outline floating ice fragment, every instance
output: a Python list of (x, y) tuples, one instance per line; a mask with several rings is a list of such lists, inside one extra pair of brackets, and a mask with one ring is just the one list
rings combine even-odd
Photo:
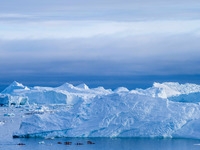
[(6, 116), (10, 116), (8, 117), (12, 116), (16, 116), (15, 115), (14, 113), (7, 113), (3, 115)]
[(45, 144), (45, 142), (43, 141), (41, 141), (37, 143), (41, 144)]
[(5, 121), (0, 121), (0, 126), (4, 125), (5, 123)]

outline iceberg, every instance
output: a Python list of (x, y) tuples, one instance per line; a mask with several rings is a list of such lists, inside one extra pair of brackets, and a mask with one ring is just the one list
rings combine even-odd
[(176, 82), (166, 82), (162, 83), (154, 83), (152, 87), (146, 89), (142, 89), (132, 90), (131, 93), (135, 93), (144, 95), (148, 95), (154, 97), (158, 97), (166, 99), (169, 99), (173, 101), (182, 102), (197, 102), (199, 101), (198, 96), (199, 93), (200, 95), (200, 85), (185, 83), (187, 84), (180, 84)]
[(1, 92), (3, 94), (10, 94), (14, 95), (15, 93), (19, 93), (20, 91), (24, 91), (31, 90), (26, 86), (25, 86), (22, 84), (15, 81), (13, 83), (9, 85), (6, 89)]
[(5, 106), (9, 105), (9, 96), (8, 95), (0, 94), (0, 106)]
[[(166, 99), (156, 98), (141, 95), (133, 94), (115, 94), (110, 95), (95, 97), (92, 102), (88, 103), (84, 101), (78, 103), (71, 109), (67, 111), (61, 111), (53, 113), (42, 115), (33, 115), (32, 117), (28, 118), (23, 121), (19, 130), (15, 135), (22, 137), (49, 137), (53, 136), (58, 137), (179, 137), (181, 129), (188, 124), (191, 120), (195, 120), (200, 121), (200, 109), (199, 105), (191, 103), (178, 103), (170, 101)], [(188, 134), (186, 137), (192, 136), (194, 134)], [(200, 134), (195, 136), (200, 139)], [(192, 128), (194, 126), (189, 126)]]
[(89, 90), (89, 88), (86, 84), (82, 83), (84, 84), (81, 84), (75, 87), (82, 89)]
[[(114, 90), (108, 89), (104, 89), (103, 87), (89, 88), (86, 84), (82, 84), (75, 86), (71, 84), (67, 83), (55, 88), (49, 87), (28, 87), (15, 82), (3, 91), (0, 96), (0, 102), (9, 104), (7, 109), (12, 111), (16, 115), (12, 118), (15, 123), (15, 118), (21, 116), (16, 122), (18, 123), (17, 127), (11, 132), (14, 137), (41, 137), (45, 138), (54, 137), (136, 137), (159, 138), (193, 138), (200, 139), (200, 85), (192, 84), (181, 84), (172, 82), (154, 83), (152, 87), (145, 89), (139, 89), (129, 90), (124, 87), (120, 87)], [(1, 128), (7, 128), (4, 124)], [(15, 103), (16, 105), (12, 106), (11, 104)]]
[(126, 88), (124, 87), (120, 87), (114, 90), (115, 94), (116, 93), (128, 92), (130, 91)]
[(86, 101), (93, 97), (97, 96), (98, 95), (103, 95), (107, 94), (112, 93), (112, 91), (108, 89), (107, 91), (106, 89), (99, 87), (100, 88), (91, 89), (85, 84), (81, 84), (75, 87), (72, 84), (66, 83), (60, 86), (55, 88), (47, 87), (38, 87), (40, 86), (32, 87), (28, 88), (30, 87), (25, 86), (15, 81), (1, 93), (9, 97), (9, 102), (13, 104), (22, 104), (24, 105), (29, 103), (30, 104), (73, 104), (79, 101), (79, 99), (83, 99)]

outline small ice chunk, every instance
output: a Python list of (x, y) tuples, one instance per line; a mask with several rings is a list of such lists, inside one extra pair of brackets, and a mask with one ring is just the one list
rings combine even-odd
[(10, 116), (8, 117), (12, 116), (16, 116), (15, 115), (14, 113), (7, 113), (3, 115), (6, 116)]
[(45, 142), (43, 141), (41, 141), (37, 143), (41, 144), (45, 144)]
[(0, 126), (4, 125), (6, 123), (4, 121), (0, 121)]

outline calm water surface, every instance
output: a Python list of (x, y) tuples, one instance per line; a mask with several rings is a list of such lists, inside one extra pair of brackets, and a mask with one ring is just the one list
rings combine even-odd
[[(15, 139), (11, 142), (0, 142), (0, 149), (7, 150), (60, 150), (111, 150), (199, 150), (200, 148), (200, 140), (184, 139), (146, 139), (124, 138), (57, 138), (52, 140), (50, 139), (37, 139), (32, 138), (28, 139)], [(72, 145), (64, 145), (63, 143), (67, 141), (72, 142)], [(86, 143), (89, 140), (95, 143), (96, 144), (91, 145)], [(85, 144), (83, 145), (76, 145), (74, 144), (78, 142)], [(24, 143), (27, 145), (15, 145), (19, 143)], [(44, 140), (44, 144), (40, 144), (38, 143)], [(62, 142), (62, 144), (57, 144), (57, 142)]]

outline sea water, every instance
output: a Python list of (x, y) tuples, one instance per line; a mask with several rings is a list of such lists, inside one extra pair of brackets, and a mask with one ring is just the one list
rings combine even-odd
[[(199, 150), (200, 148), (200, 140), (190, 139), (160, 139), (138, 138), (58, 138), (52, 139), (30, 138), (22, 138), (20, 139), (13, 139), (13, 141), (9, 143), (1, 143), (0, 145), (0, 149), (5, 150), (9, 149), (10, 150), (68, 150), (121, 150)], [(64, 142), (72, 142), (72, 144), (70, 145), (65, 145)], [(96, 144), (87, 144), (87, 141), (91, 141)], [(77, 143), (83, 143), (83, 145), (74, 145)], [(23, 143), (26, 145), (16, 145), (19, 143)], [(58, 144), (58, 142), (60, 142), (63, 144)]]

